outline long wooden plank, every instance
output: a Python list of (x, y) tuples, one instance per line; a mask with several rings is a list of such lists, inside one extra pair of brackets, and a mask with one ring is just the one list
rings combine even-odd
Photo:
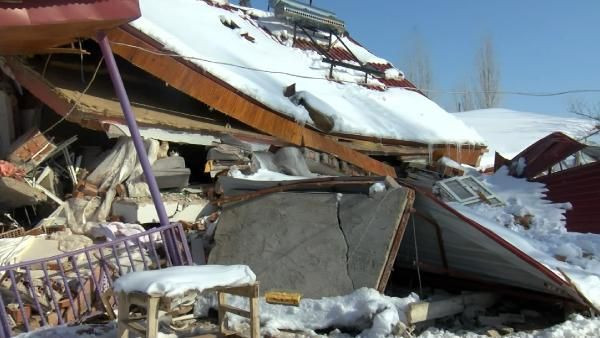
[(497, 300), (497, 296), (490, 293), (472, 293), (451, 297), (441, 300), (429, 302), (418, 302), (410, 304), (406, 311), (407, 323), (412, 324), (449, 316), (463, 312), (467, 306), (474, 305), (485, 308), (493, 305)]
[(386, 288), (400, 247), (410, 216), (412, 212), (415, 198), (415, 191), (409, 188), (405, 188), (407, 191), (406, 201), (403, 213), (399, 222), (387, 253), (387, 260), (381, 272), (378, 285), (377, 290), (383, 293)]
[[(41, 101), (61, 116), (65, 116), (70, 110), (74, 102), (77, 102), (76, 108), (65, 119), (91, 129), (103, 130), (101, 124), (102, 120), (124, 123), (124, 120), (120, 105), (117, 101), (90, 95), (81, 96), (81, 92), (56, 87), (31, 68), (25, 65), (16, 58), (8, 57), (6, 61), (17, 82), (24, 87)], [(178, 115), (174, 113), (168, 113), (145, 107), (139, 107), (134, 104), (132, 108), (138, 123), (142, 126), (163, 127), (175, 130), (205, 132), (212, 135), (231, 135), (244, 140), (280, 145), (287, 144), (271, 136), (222, 126), (202, 121), (191, 117)]]
[[(336, 155), (341, 159), (353, 164), (371, 173), (396, 177), (395, 171), (392, 167), (367, 156), (339, 143), (332, 139), (284, 117), (244, 95), (225, 83), (206, 73), (199, 68), (181, 59), (168, 56), (159, 56), (139, 49), (113, 43), (114, 52), (138, 67), (163, 80), (173, 87), (190, 96), (239, 121), (266, 133), (298, 146), (304, 146)], [(150, 51), (161, 52), (161, 46), (147, 37), (141, 38), (121, 28), (110, 31), (109, 40), (124, 44), (136, 46)]]

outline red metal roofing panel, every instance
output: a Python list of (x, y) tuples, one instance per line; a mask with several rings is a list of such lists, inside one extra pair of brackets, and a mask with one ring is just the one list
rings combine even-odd
[[(343, 48), (335, 47), (327, 49), (327, 46), (321, 46), (329, 55), (323, 55), (338, 61), (356, 61), (350, 53), (350, 52)], [(382, 78), (378, 80), (388, 87), (396, 87), (412, 89), (417, 89), (409, 80), (384, 79)], [(320, 53), (319, 49), (314, 45), (312, 41), (301, 39), (295, 39), (294, 47), (304, 50), (311, 50)], [(378, 70), (384, 72), (384, 71), (393, 67), (391, 64), (371, 63), (367, 64)], [(376, 90), (381, 90), (381, 88), (373, 86), (365, 86), (368, 88)], [(418, 89), (417, 91), (422, 94)]]
[(523, 157), (526, 165), (522, 173), (517, 173), (515, 165), (511, 170), (511, 175), (518, 177), (525, 177), (531, 179), (542, 173), (557, 163), (580, 150), (586, 147), (585, 145), (559, 132), (555, 132), (539, 140), (525, 149), (510, 161), (512, 164), (516, 164)]
[(39, 52), (51, 47), (69, 43), (77, 38), (94, 36), (97, 31), (112, 28), (140, 17), (140, 12), (138, 0), (27, 0), (19, 3), (8, 3), (0, 2), (0, 54), (18, 54)]
[(582, 232), (600, 233), (600, 162), (595, 162), (589, 164), (568, 169), (538, 178), (536, 181), (545, 183), (548, 189), (547, 196), (552, 202), (567, 202), (571, 203), (573, 208), (566, 213), (567, 228), (569, 231)]

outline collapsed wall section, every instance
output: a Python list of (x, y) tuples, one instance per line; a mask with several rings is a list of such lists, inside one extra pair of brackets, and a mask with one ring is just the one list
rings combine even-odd
[(215, 233), (215, 246), (209, 255), (209, 264), (247, 264), (255, 272), (263, 290), (289, 290), (302, 293), (304, 297), (314, 298), (347, 294), (353, 290), (363, 287), (380, 288), (384, 272), (395, 255), (393, 244), (401, 239), (404, 227), (402, 223), (404, 212), (412, 203), (407, 188), (392, 188), (372, 195), (362, 193), (344, 194), (329, 192), (279, 192), (225, 206)]

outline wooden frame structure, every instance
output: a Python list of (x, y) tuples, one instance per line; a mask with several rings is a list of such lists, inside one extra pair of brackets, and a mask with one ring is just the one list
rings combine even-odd
[[(139, 292), (126, 293), (121, 291), (117, 294), (118, 300), (118, 313), (116, 317), (118, 327), (118, 338), (125, 338), (129, 337), (129, 332), (132, 331), (144, 337), (150, 338), (154, 338), (158, 337), (159, 324), (161, 320), (160, 311), (171, 312), (172, 298), (166, 297), (154, 296)], [(250, 285), (237, 287), (217, 287), (204, 291), (216, 291), (218, 302), (218, 336), (240, 336), (239, 333), (227, 330), (225, 326), (225, 318), (227, 313), (231, 313), (249, 319), (250, 323), (250, 338), (260, 338), (259, 299), (259, 283), (255, 283)], [(249, 310), (241, 309), (227, 304), (226, 299), (226, 294), (249, 298)], [(130, 314), (130, 308), (133, 304), (146, 310), (146, 315), (137, 315), (133, 317)], [(108, 300), (109, 294), (106, 294), (103, 298), (103, 302), (106, 307), (110, 318), (114, 320), (115, 316)], [(172, 321), (187, 319), (193, 319), (188, 315), (177, 318), (173, 318)], [(206, 334), (194, 337), (211, 337), (216, 335)]]

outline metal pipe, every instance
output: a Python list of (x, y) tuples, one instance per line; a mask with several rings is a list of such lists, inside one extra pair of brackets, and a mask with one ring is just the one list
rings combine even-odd
[(42, 322), (43, 326), (47, 326), (48, 322), (46, 321), (45, 312), (44, 312), (38, 299), (37, 293), (33, 284), (30, 267), (26, 265), (25, 270), (25, 278), (27, 282), (29, 285), (29, 292), (31, 296), (34, 301), (34, 304)]
[(13, 270), (11, 269), (12, 270), (8, 270), (9, 278), (10, 276), (11, 283), (18, 306), (21, 313), (24, 326), (26, 331), (29, 332), (30, 330), (29, 322), (29, 318), (27, 316), (25, 309), (24, 304), (21, 299), (20, 294), (17, 288), (17, 285)]
[(0, 338), (7, 338), (11, 336), (11, 332), (10, 325), (8, 322), (8, 315), (6, 311), (5, 305), (2, 299), (2, 297), (0, 297), (0, 321), (1, 325), (0, 330)]
[(156, 209), (160, 224), (164, 226), (169, 224), (169, 219), (166, 212), (155, 177), (154, 177), (144, 144), (142, 139), (123, 83), (113, 54), (107, 37), (105, 33), (101, 31), (97, 33), (97, 40), (99, 44), (116, 94), (118, 98), (132, 138), (140, 163), (142, 167), (145, 179), (148, 186)]

